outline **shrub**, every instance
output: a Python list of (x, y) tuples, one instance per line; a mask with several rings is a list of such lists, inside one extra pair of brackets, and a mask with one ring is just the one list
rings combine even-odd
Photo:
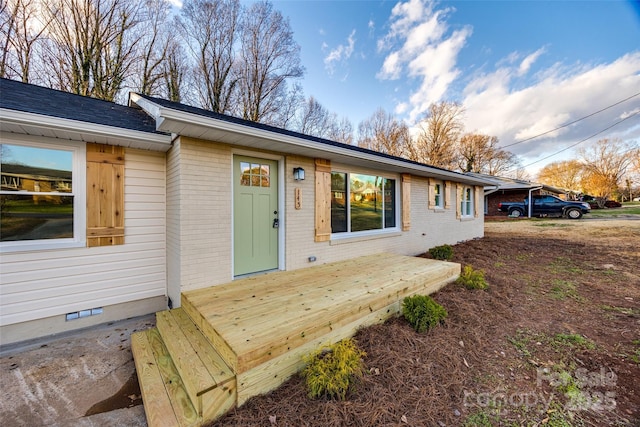
[(402, 311), (405, 318), (414, 329), (420, 333), (427, 331), (441, 323), (443, 323), (448, 314), (445, 308), (440, 305), (429, 296), (423, 295), (415, 295), (404, 298), (403, 302)]
[(469, 289), (485, 289), (489, 286), (485, 279), (483, 270), (475, 270), (470, 266), (468, 265), (463, 268), (463, 270), (458, 278), (455, 283), (460, 284), (464, 286)]
[(443, 260), (447, 261), (452, 259), (453, 255), (453, 249), (450, 245), (444, 244), (446, 245), (437, 246), (429, 249), (428, 251), (432, 258), (439, 260)]
[(349, 389), (357, 378), (362, 376), (364, 368), (362, 358), (367, 354), (356, 346), (354, 339), (345, 339), (325, 349), (303, 358), (307, 366), (303, 369), (302, 374), (305, 379), (308, 395), (312, 398), (326, 397), (344, 400)]

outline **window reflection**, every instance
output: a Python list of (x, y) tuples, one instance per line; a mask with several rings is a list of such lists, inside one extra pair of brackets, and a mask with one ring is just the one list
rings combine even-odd
[(73, 237), (73, 196), (45, 196), (16, 194), (14, 195), (0, 195), (0, 204), (2, 211), (0, 218), (0, 241), (14, 241), (71, 238)]
[(332, 172), (331, 177), (331, 223), (332, 233), (347, 232), (347, 202), (346, 173), (342, 173)]
[(14, 241), (73, 238), (73, 224), (74, 206), (72, 164), (73, 166), (73, 153), (69, 151), (18, 145), (0, 144), (0, 241)]
[(351, 232), (378, 229), (382, 228), (382, 193), (381, 188), (382, 178), (368, 175), (352, 174), (350, 177), (350, 198)]
[(270, 187), (270, 165), (255, 164), (246, 162), (240, 162), (240, 169), (241, 173), (240, 182), (241, 186), (264, 187)]
[[(1, 156), (0, 177), (1, 190), (4, 192), (11, 191), (45, 192), (72, 192), (72, 153), (67, 151), (28, 147), (5, 144), (0, 144), (0, 150)], [(51, 167), (41, 166), (50, 163)]]
[(331, 219), (332, 233), (354, 232), (396, 227), (396, 180), (369, 175), (332, 172), (331, 201)]

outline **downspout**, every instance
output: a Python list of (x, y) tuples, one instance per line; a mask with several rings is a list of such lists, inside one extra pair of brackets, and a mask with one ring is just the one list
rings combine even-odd
[(532, 216), (532, 191), (538, 190), (543, 188), (543, 186), (539, 186), (539, 187), (530, 188), (529, 190), (528, 201), (528, 218), (531, 218)]
[[(500, 188), (499, 186), (495, 186), (495, 188), (487, 190), (484, 191), (484, 196), (487, 196), (500, 190)], [(487, 188), (486, 186), (485, 188)]]
[[(485, 187), (484, 194), (484, 214), (487, 215), (489, 214), (488, 209), (488, 195), (492, 194), (500, 190), (500, 185), (495, 185), (497, 186)], [(491, 188), (488, 191), (487, 188)]]

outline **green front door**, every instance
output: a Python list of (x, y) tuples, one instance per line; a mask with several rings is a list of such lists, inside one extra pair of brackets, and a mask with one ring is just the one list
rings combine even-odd
[(274, 269), (278, 269), (278, 180), (277, 161), (240, 156), (234, 156), (234, 182), (233, 187), (234, 209), (234, 276)]

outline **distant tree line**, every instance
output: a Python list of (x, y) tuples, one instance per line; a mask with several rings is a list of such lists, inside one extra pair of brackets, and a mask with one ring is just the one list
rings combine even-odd
[(607, 199), (629, 200), (640, 195), (640, 150), (637, 143), (605, 138), (578, 150), (578, 158), (569, 160), (550, 163), (539, 171), (538, 180), (542, 183), (578, 193), (582, 193), (595, 197), (602, 208)]
[(498, 147), (498, 139), (494, 136), (464, 132), (463, 121), (464, 107), (451, 101), (433, 104), (419, 122), (411, 126), (380, 108), (358, 125), (356, 139), (351, 121), (327, 110), (313, 96), (305, 97), (299, 84), (305, 72), (300, 59), (300, 47), (294, 39), (289, 21), (266, 0), (242, 6), (239, 0), (185, 0), (179, 14), (173, 15), (168, 0), (3, 0), (0, 4), (0, 76), (111, 101), (124, 102), (130, 90), (196, 106), (209, 110), (350, 144), (448, 169), (497, 175), (518, 169), (518, 160), (515, 155)]

